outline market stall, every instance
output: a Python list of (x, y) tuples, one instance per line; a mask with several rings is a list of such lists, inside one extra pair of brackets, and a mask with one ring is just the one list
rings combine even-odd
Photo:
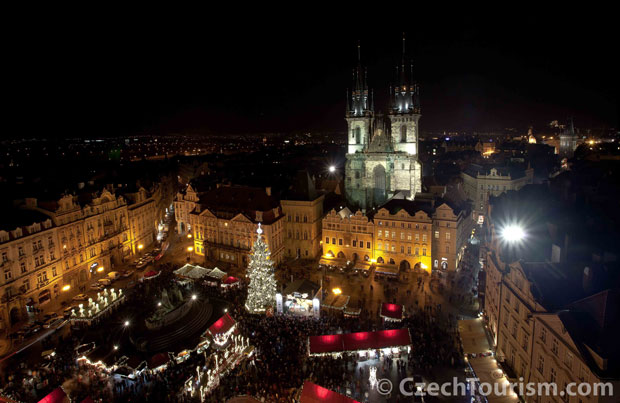
[(404, 313), (404, 309), (403, 305), (394, 304), (390, 303), (383, 303), (381, 309), (380, 317), (385, 321), (391, 321), (398, 322), (402, 321)]
[(228, 344), (231, 335), (235, 332), (236, 328), (236, 321), (227, 313), (220, 318), (210, 326), (207, 332), (211, 337), (215, 345), (219, 347), (224, 347)]
[(278, 314), (285, 314), (305, 316), (313, 315), (319, 318), (320, 314), (320, 305), (321, 287), (315, 283), (305, 279), (300, 279), (290, 283), (282, 293), (276, 294), (276, 302)]
[(375, 350), (383, 350), (384, 353), (392, 353), (411, 346), (411, 337), (407, 328), (368, 332), (360, 332), (345, 334), (328, 335), (318, 336), (310, 336), (308, 342), (308, 347), (309, 355), (314, 356), (314, 355), (337, 354)]
[(299, 403), (358, 403), (357, 401), (327, 389), (309, 381), (305, 381), (301, 389), (301, 393), (299, 399)]

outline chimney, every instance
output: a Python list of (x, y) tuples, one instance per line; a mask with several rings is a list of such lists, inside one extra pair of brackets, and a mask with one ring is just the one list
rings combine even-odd
[(266, 187), (266, 194), (269, 196), (271, 196), (271, 187)]

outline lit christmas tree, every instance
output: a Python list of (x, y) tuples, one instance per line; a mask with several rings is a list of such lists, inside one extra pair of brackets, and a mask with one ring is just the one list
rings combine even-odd
[(257, 239), (253, 246), (247, 273), (250, 280), (248, 291), (248, 297), (245, 306), (248, 311), (252, 313), (261, 313), (265, 312), (267, 308), (275, 306), (275, 298), (277, 289), (274, 271), (274, 265), (270, 258), (270, 252), (268, 246), (263, 240), (261, 235), (263, 231), (259, 223), (257, 231)]

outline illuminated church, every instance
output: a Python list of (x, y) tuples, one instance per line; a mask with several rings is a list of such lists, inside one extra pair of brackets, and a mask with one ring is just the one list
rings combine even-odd
[(353, 75), (353, 91), (347, 93), (346, 119), (348, 126), (348, 148), (346, 156), (345, 177), (345, 189), (347, 200), (352, 204), (367, 211), (385, 202), (397, 193), (404, 193), (408, 199), (413, 199), (416, 193), (421, 192), (421, 166), (418, 160), (418, 124), (420, 116), (419, 88), (413, 79), (413, 66), (405, 61), (405, 41), (403, 37), (403, 52), (401, 65), (396, 67), (397, 75), (397, 84), (390, 88), (389, 104), (387, 116), (375, 113), (373, 91), (368, 89), (367, 70), (361, 64), (360, 50), (358, 44), (358, 63)]

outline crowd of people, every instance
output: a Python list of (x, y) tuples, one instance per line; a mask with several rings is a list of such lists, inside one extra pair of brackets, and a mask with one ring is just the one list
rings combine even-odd
[[(338, 314), (323, 315), (320, 319), (269, 315), (250, 315), (244, 308), (248, 285), (243, 280), (237, 289), (225, 289), (196, 284), (197, 291), (206, 298), (218, 298), (226, 302), (241, 334), (248, 337), (256, 352), (251, 359), (242, 361), (239, 365), (220, 378), (220, 385), (205, 396), (206, 402), (222, 402), (236, 395), (250, 395), (266, 402), (290, 402), (305, 380), (310, 380), (329, 389), (349, 394), (361, 401), (368, 398), (365, 394), (369, 389), (367, 366), (359, 365), (357, 355), (345, 355), (339, 358), (308, 356), (308, 336), (326, 334), (408, 327), (414, 347), (409, 354), (383, 358), (375, 364), (378, 368), (377, 377), (387, 376), (393, 370), (402, 376), (420, 373), (432, 380), (435, 376), (433, 369), (447, 367), (457, 368), (462, 365), (456, 328), (456, 317), (442, 312), (439, 306), (409, 307), (402, 323), (383, 322), (377, 313), (363, 309), (360, 317), (351, 319)], [(77, 360), (75, 348), (82, 340), (76, 335), (71, 335), (58, 344), (53, 364), (43, 368), (20, 368), (4, 374), (2, 393), (19, 401), (37, 401), (54, 388), (61, 385), (78, 401), (88, 396), (95, 401), (115, 401), (138, 402), (151, 400), (189, 402), (199, 401), (199, 397), (183, 389), (183, 385), (196, 369), (205, 365), (203, 354), (192, 353), (186, 361), (178, 364), (172, 360), (162, 372), (146, 369), (133, 379), (107, 373)], [(172, 275), (166, 274), (146, 284), (139, 284), (129, 295), (125, 314), (144, 317), (151, 310), (152, 302), (143, 296), (159, 290), (172, 280)], [(97, 343), (113, 344), (114, 332), (104, 331), (109, 324), (100, 323), (88, 331), (97, 334)], [(386, 297), (397, 294), (398, 290), (394, 287), (386, 289)], [(413, 285), (423, 290), (425, 279), (421, 279)]]

